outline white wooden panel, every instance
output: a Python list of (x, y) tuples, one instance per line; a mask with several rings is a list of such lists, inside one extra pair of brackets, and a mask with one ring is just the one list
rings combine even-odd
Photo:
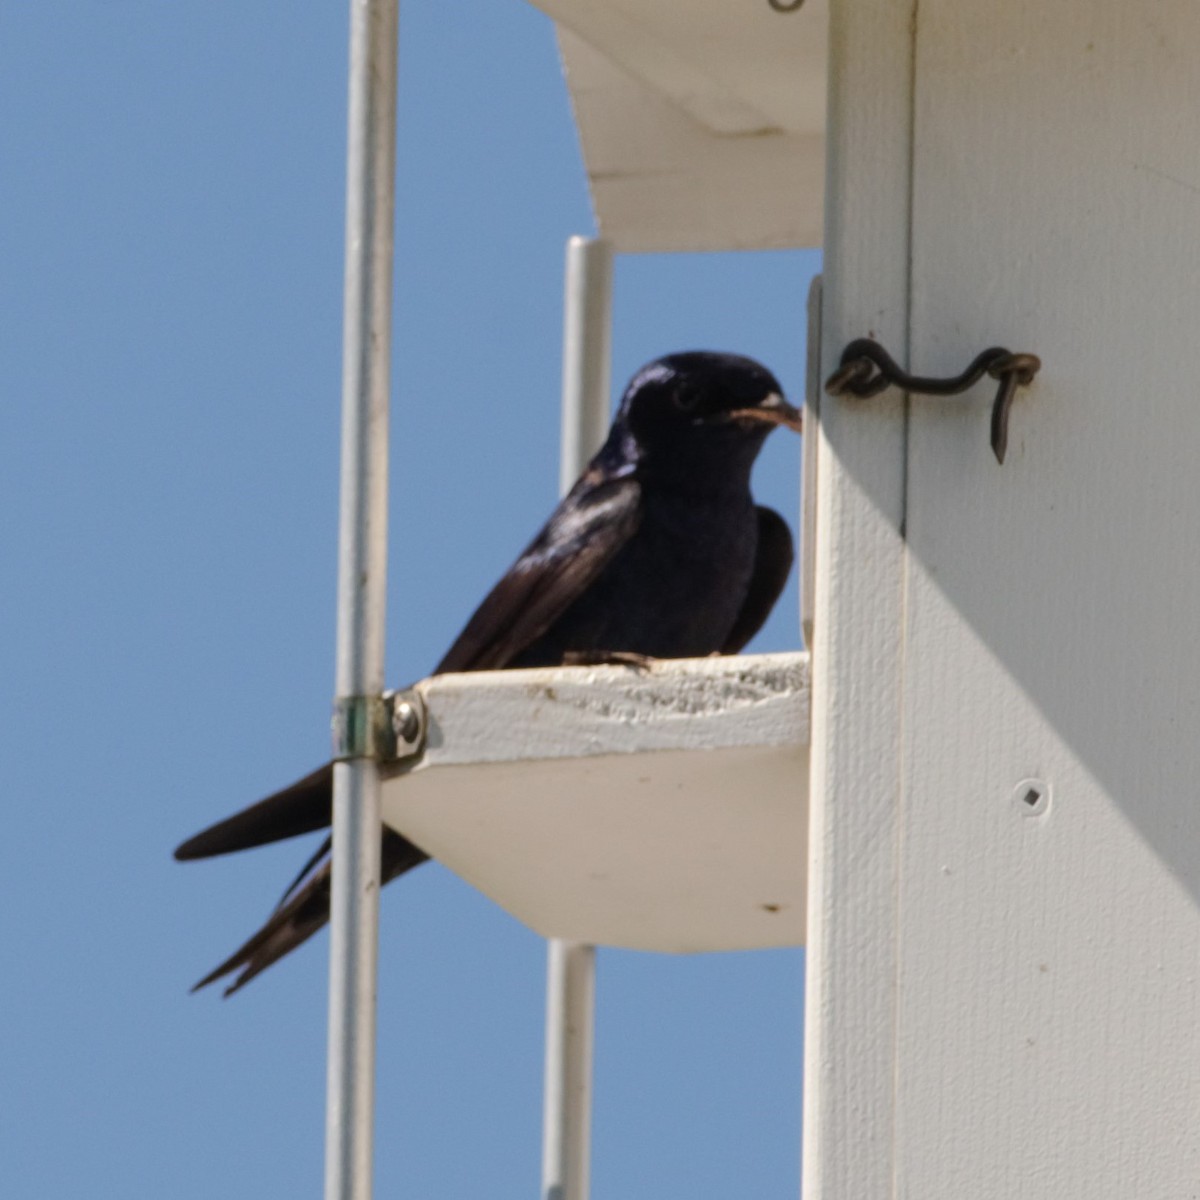
[(658, 662), (644, 673), (621, 667), (555, 669), (438, 676), (418, 684), (429, 714), (428, 748), (414, 768), (396, 773), (383, 786), (384, 819), (543, 935), (632, 948), (684, 952), (802, 944), (804, 935), (806, 879), (795, 868), (805, 851), (807, 799), (798, 782), (806, 776), (809, 716), (808, 655), (795, 653)]
[[(898, 627), (903, 598), (904, 405), (894, 394), (869, 407), (823, 396), (818, 445), (813, 744), (812, 750), (803, 1194), (807, 1200), (876, 1200), (892, 1193), (895, 990), (896, 840), (899, 810), (902, 658)], [(831, 11), (829, 158), (822, 327), (822, 370), (826, 372), (847, 340), (873, 331), (902, 357), (907, 334), (911, 55), (908, 50), (914, 5), (886, 0), (833, 0)]]
[(812, 645), (816, 586), (816, 525), (819, 424), (823, 384), (821, 372), (822, 359), (820, 346), (822, 293), (822, 278), (818, 275), (812, 279), (809, 291), (806, 348), (806, 368), (802, 465), (802, 483), (799, 549), (799, 598), (801, 627), (806, 646)]
[[(1200, 10), (1192, 0), (1093, 0), (1089, 4), (921, 0), (917, 32), (913, 222), (912, 363), (923, 372), (957, 371), (979, 348), (998, 342), (1042, 355), (1043, 373), (1013, 410), (1008, 462), (998, 468), (987, 449), (988, 386), (967, 403), (914, 399), (910, 437), (903, 820), (898, 961), (897, 1194), (940, 1198), (1192, 1196), (1200, 1179), (1200, 918), (1200, 641), (1191, 634), (1200, 600), (1200, 407), (1193, 361), (1200, 264)], [(1013, 796), (1031, 776), (1050, 787), (1049, 808), (1034, 816)]]
[(653, 252), (783, 248), (820, 244), (825, 139), (818, 131), (792, 132), (777, 128), (737, 135), (713, 132), (664, 95), (634, 77), (582, 39), (563, 28), (559, 38), (599, 232), (620, 252)]
[(619, 252), (769, 248), (819, 245), (821, 236), (828, 0), (808, 0), (797, 12), (778, 13), (765, 2), (734, 6), (719, 0), (535, 0), (558, 23), (562, 53), (600, 232)]
[(820, 133), (825, 99), (825, 38), (827, 26), (827, 0), (807, 0), (794, 12), (778, 12), (766, 2), (733, 6), (720, 0), (568, 0), (535, 0), (537, 6), (609, 59), (713, 133), (728, 136), (755, 136), (781, 130)]

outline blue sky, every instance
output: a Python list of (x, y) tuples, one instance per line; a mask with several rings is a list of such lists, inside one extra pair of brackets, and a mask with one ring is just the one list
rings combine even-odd
[[(169, 850), (197, 828), (317, 765), (327, 754), (335, 591), (346, 51), (346, 5), (12, 1), (0, 16), (0, 555), (0, 724), (7, 795), (0, 939), (5, 959), (0, 1050), (0, 1176), (11, 1196), (317, 1197), (322, 1172), (327, 941), (321, 936), (231, 1001), (186, 990), (264, 916), (306, 851), (293, 845), (207, 864), (176, 865)], [(389, 679), (397, 685), (426, 673), (556, 499), (563, 241), (593, 224), (550, 22), (520, 0), (407, 1), (402, 4)], [(676, 958), (603, 951), (600, 960), (593, 1187), (595, 1200), (797, 1195), (803, 964), (800, 951)], [(436, 865), (386, 890), (383, 901), (376, 1195), (499, 1199), (536, 1196), (540, 1157), (544, 948), (538, 937)], [(798, 397), (803, 379), (804, 299), (817, 256), (800, 252), (618, 259), (613, 383), (659, 353), (704, 346), (759, 356)], [(796, 523), (799, 441), (775, 436), (760, 461), (755, 492)], [(799, 645), (794, 586), (753, 648)]]

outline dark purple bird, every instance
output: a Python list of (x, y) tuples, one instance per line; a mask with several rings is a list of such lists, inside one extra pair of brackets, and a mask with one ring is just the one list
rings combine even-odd
[[(800, 430), (801, 414), (784, 400), (781, 386), (768, 370), (749, 358), (710, 351), (668, 355), (643, 367), (630, 381), (604, 445), (540, 531), (475, 612), (434, 673), (558, 665), (575, 657), (597, 661), (622, 654), (666, 658), (738, 653), (761, 627), (786, 582), (794, 555), (790, 530), (777, 512), (754, 504), (750, 490), (750, 470), (767, 436), (777, 424)], [(328, 764), (293, 785), (194, 836), (174, 851), (177, 859), (202, 858), (260, 845), (330, 826), (333, 776)], [(262, 929), (197, 984), (196, 989), (236, 971), (228, 995), (315, 933), (329, 917), (329, 838), (302, 869)], [(429, 856), (402, 835), (386, 828), (382, 834), (382, 882), (387, 883)]]

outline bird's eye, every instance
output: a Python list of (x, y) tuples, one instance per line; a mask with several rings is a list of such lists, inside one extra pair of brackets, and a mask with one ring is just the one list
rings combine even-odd
[(673, 403), (680, 412), (693, 412), (699, 404), (699, 394), (691, 388), (684, 388), (677, 389), (673, 395)]

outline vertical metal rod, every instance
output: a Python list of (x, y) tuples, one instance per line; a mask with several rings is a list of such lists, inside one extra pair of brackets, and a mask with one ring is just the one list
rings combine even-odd
[[(595, 976), (595, 948), (586, 944), (554, 939), (548, 945), (542, 1200), (588, 1200), (589, 1176)], [(567, 492), (604, 439), (609, 419), (611, 339), (612, 248), (598, 239), (571, 237), (566, 252), (560, 491)]]
[(543, 1141), (542, 1200), (587, 1200), (590, 1180), (590, 1140), (595, 977), (595, 946), (553, 938), (548, 944), (545, 1087)]
[(560, 471), (560, 493), (566, 494), (602, 443), (610, 421), (612, 252), (607, 242), (575, 235), (566, 241)]
[(398, 0), (351, 0), (343, 371), (336, 691), (339, 714), (347, 726), (334, 768), (333, 835), (325, 1188), (325, 1200), (369, 1200), (372, 1190), (376, 1000), (380, 855), (380, 782), (369, 725), (384, 684), (384, 639), (386, 588), (387, 470), (395, 147)]

